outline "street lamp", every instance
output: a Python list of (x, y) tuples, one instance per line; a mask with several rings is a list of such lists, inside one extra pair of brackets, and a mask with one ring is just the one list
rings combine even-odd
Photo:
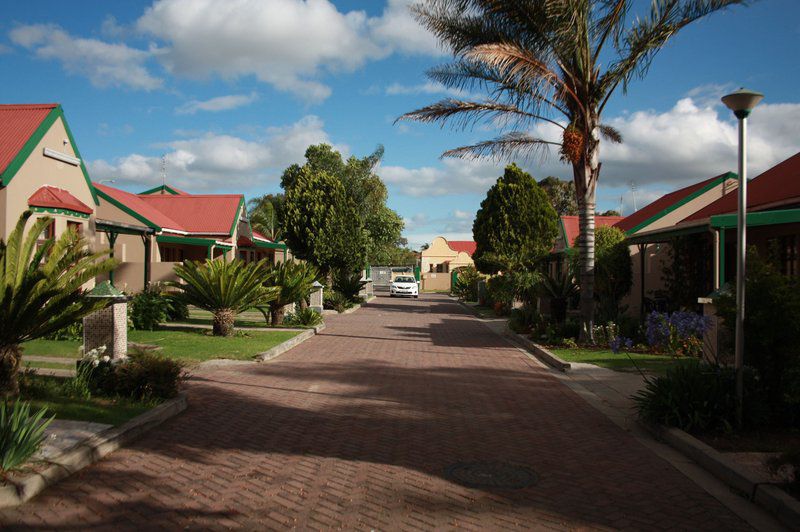
[(746, 120), (752, 110), (763, 98), (763, 94), (742, 89), (722, 97), (722, 102), (734, 112), (739, 124), (739, 138), (738, 163), (739, 175), (737, 225), (736, 313), (735, 332), (735, 360), (737, 409), (736, 414), (738, 427), (742, 426), (743, 400), (743, 373), (744, 339), (745, 295), (746, 239), (747, 181), (746, 156), (746, 143), (747, 139)]

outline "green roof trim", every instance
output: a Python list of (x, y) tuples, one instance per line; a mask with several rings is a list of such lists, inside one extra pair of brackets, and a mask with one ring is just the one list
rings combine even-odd
[(87, 219), (89, 218), (89, 214), (84, 213), (63, 208), (47, 207), (38, 207), (34, 206), (29, 208), (31, 211), (39, 213), (47, 213), (52, 214), (65, 215), (80, 218)]
[(95, 189), (99, 197), (107, 201), (124, 212), (130, 215), (146, 225), (156, 230), (161, 231), (159, 230), (163, 229), (126, 205), (99, 189)]
[(693, 200), (729, 179), (738, 179), (737, 173), (728, 172), (718, 177), (702, 188), (690, 194), (627, 231), (626, 234), (630, 235), (634, 234), (643, 228), (651, 224), (684, 205)]
[(89, 176), (86, 168), (68, 124), (64, 116), (62, 106), (58, 105), (50, 111), (9, 164), (1, 176), (3, 186), (7, 186), (15, 176), (25, 162), (50, 128), (61, 117), (66, 133), (75, 155), (80, 161), (80, 168), (95, 203), (95, 205), (99, 205), (97, 194)]
[(256, 247), (271, 249), (279, 249), (284, 251), (288, 248), (285, 243), (277, 242), (279, 243), (271, 242), (264, 242), (254, 239), (253, 242)]
[(164, 191), (172, 195), (182, 195), (168, 185), (164, 184), (147, 190), (139, 193), (141, 195), (148, 195), (153, 194), (157, 192)]
[(559, 216), (559, 222), (562, 234), (565, 244), (565, 250), (569, 249), (572, 247), (568, 239), (565, 226), (564, 223), (563, 217)]
[[(785, 210), (773, 210), (747, 213), (746, 224), (748, 227), (769, 225), (776, 225), (800, 222), (800, 209), (787, 209)], [(716, 215), (711, 217), (710, 222), (710, 226), (716, 228), (735, 228), (737, 225), (737, 214), (732, 214)]]
[(156, 238), (157, 242), (162, 243), (168, 243), (203, 246), (210, 247), (216, 244), (215, 239), (209, 239), (175, 235), (157, 235)]
[(152, 234), (154, 229), (138, 230), (133, 228), (120, 226), (112, 224), (100, 222), (96, 222), (96, 231), (110, 233), (118, 234), (141, 235)]
[(654, 232), (649, 234), (628, 236), (627, 242), (632, 245), (637, 244), (654, 243), (667, 242), (673, 238), (680, 236), (705, 232), (709, 230), (709, 226), (705, 224), (698, 225), (681, 228), (675, 228), (665, 231)]
[(235, 231), (239, 221), (240, 217), (240, 213), (245, 205), (243, 196), (240, 200), (239, 204), (236, 209), (234, 219), (231, 228), (229, 232), (229, 236), (233, 237)]

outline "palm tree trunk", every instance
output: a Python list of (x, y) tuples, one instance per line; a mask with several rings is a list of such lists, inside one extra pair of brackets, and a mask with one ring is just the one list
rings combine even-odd
[(15, 397), (19, 395), (19, 388), (18, 375), (22, 352), (20, 345), (8, 345), (0, 348), (0, 396), (4, 399)]
[(580, 269), (580, 311), (581, 315), (580, 340), (585, 343), (594, 344), (593, 328), (595, 307), (594, 294), (595, 254), (595, 229), (596, 187), (599, 177), (600, 170), (599, 155), (599, 136), (596, 127), (590, 127), (591, 135), (587, 142), (588, 147), (585, 157), (573, 165), (576, 189), (578, 195), (580, 236), (579, 241)]
[(213, 334), (216, 336), (231, 336), (233, 333), (236, 313), (231, 309), (219, 309), (213, 313)]
[(271, 322), (272, 326), (278, 326), (282, 324), (284, 320), (285, 310), (285, 306), (281, 305), (274, 305), (271, 310)]

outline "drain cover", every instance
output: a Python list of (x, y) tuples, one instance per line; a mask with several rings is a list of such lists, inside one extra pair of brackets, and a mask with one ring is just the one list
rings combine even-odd
[(527, 467), (500, 462), (461, 462), (448, 467), (445, 471), (446, 477), (464, 486), (476, 488), (490, 488), (521, 489), (535, 484), (538, 479), (536, 473)]

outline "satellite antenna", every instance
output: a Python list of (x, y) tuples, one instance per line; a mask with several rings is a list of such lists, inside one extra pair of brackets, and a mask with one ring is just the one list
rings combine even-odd
[(638, 210), (637, 204), (636, 193), (638, 188), (635, 182), (634, 181), (630, 181), (629, 183), (629, 187), (632, 195), (634, 212)]

